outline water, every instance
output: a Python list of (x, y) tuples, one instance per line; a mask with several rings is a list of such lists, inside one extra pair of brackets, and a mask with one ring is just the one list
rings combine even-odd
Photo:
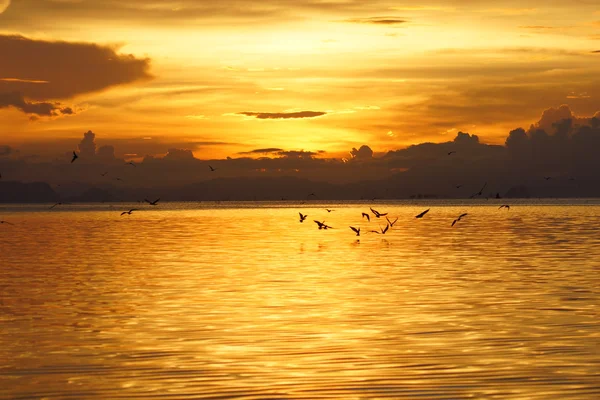
[[(375, 203), (373, 208), (400, 220), (386, 235), (364, 234), (385, 224), (382, 220), (360, 218), (370, 204), (214, 203), (142, 205), (64, 205), (48, 211), (47, 206), (0, 206), (0, 218), (15, 224), (0, 226), (0, 399), (386, 399), (597, 399), (600, 392), (600, 201), (513, 202), (510, 211), (499, 210), (496, 202)], [(319, 231), (312, 219), (325, 220), (334, 230)], [(462, 212), (470, 214), (451, 228), (451, 221)], [(430, 206), (432, 211), (419, 221), (413, 217)], [(143, 209), (121, 218), (120, 212), (134, 207)], [(364, 235), (355, 237), (349, 226), (360, 226)], [(310, 215), (303, 224), (298, 223), (298, 210)]]

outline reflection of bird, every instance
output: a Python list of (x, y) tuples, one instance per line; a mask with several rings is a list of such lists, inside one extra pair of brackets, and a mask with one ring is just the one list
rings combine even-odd
[(324, 209), (329, 213), (333, 211), (336, 211), (332, 209)]
[(370, 223), (370, 217), (368, 213), (364, 213), (363, 211), (362, 216), (363, 218), (367, 218), (367, 219)]
[(64, 204), (60, 202), (56, 203), (52, 206), (48, 208), (51, 209), (52, 209), (59, 205), (60, 205)]
[(480, 196), (483, 194), (483, 190), (486, 188), (487, 184), (487, 181), (480, 190), (480, 191), (477, 192), (471, 195), (470, 198), (474, 198), (475, 197)]
[(360, 228), (361, 227), (357, 228), (350, 226), (350, 230), (351, 228), (356, 234), (356, 236), (360, 236)]
[(428, 213), (430, 209), (428, 209), (419, 214), (414, 217), (416, 218), (421, 218), (426, 214)]
[(381, 216), (385, 216), (388, 214), (386, 213), (381, 213), (377, 211), (372, 208), (370, 208), (370, 209), (374, 215), (378, 218), (383, 217)]
[(218, 169), (214, 168), (210, 165), (209, 164), (209, 168), (211, 172), (213, 172), (217, 170)]
[(462, 213), (464, 214), (460, 214), (458, 218), (453, 221), (451, 225), (452, 227), (459, 221), (464, 217), (468, 215), (467, 213)]
[(126, 214), (131, 215), (133, 211), (137, 211), (137, 209), (130, 209), (129, 211), (125, 211), (121, 213), (121, 217), (122, 216)]
[(153, 206), (156, 206), (160, 200), (160, 198), (157, 199), (153, 201), (152, 202), (147, 199), (144, 199), (144, 201)]
[(315, 220), (313, 221), (318, 225), (318, 229), (320, 230), (322, 229), (326, 230), (329, 229), (333, 229), (333, 227), (326, 225), (324, 221), (322, 222)]
[(455, 151), (451, 151), (446, 154), (451, 155), (457, 152)]
[(505, 209), (510, 210), (510, 205), (509, 205), (503, 204), (505, 205), (501, 205), (498, 209), (507, 208)]
[(308, 215), (303, 215), (303, 214), (299, 212), (299, 216), (300, 218), (299, 222), (301, 223), (306, 219)]
[(389, 220), (389, 219), (386, 215), (386, 219), (389, 224), (390, 227), (393, 227), (394, 225), (398, 220), (398, 218), (396, 218), (393, 222)]
[(124, 164), (126, 165), (130, 165), (134, 167), (137, 167), (136, 164), (135, 164), (132, 162), (128, 162)]
[(9, 221), (0, 220), (0, 224), (3, 224), (14, 225), (13, 223), (7, 222)]
[(74, 150), (73, 152), (73, 156), (71, 162), (72, 163), (77, 159), (79, 158), (76, 152)]

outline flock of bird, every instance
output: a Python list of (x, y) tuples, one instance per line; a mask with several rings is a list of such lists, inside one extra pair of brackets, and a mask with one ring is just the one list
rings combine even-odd
[[(375, 218), (380, 218), (385, 217), (386, 223), (385, 227), (380, 226), (380, 230), (370, 230), (369, 233), (372, 233), (384, 235), (398, 222), (398, 216), (394, 220), (390, 220), (387, 213), (380, 212), (370, 207), (370, 211)], [(325, 221), (313, 220), (313, 222), (317, 224), (319, 230), (335, 229), (331, 226), (326, 224)], [(461, 213), (457, 218), (452, 221), (451, 226), (452, 228), (458, 222), (468, 215), (468, 213)], [(361, 227), (350, 226), (349, 227), (357, 236), (361, 236)], [(430, 207), (415, 216), (416, 219), (421, 219), (430, 211)], [(302, 223), (307, 219), (308, 215), (301, 212), (299, 212), (299, 222)], [(362, 212), (361, 218), (366, 219), (369, 223), (371, 220), (371, 215), (366, 212)], [(504, 204), (497, 209), (503, 209), (510, 210), (510, 205)], [(325, 210), (329, 213), (336, 210), (326, 208)]]

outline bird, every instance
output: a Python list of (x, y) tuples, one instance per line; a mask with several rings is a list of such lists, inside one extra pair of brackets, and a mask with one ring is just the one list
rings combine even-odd
[(122, 179), (118, 177), (116, 177), (115, 180), (122, 181)]
[(553, 178), (549, 176), (545, 176), (544, 178), (546, 181), (551, 179)]
[(126, 165), (130, 165), (134, 167), (137, 167), (136, 164), (135, 164), (132, 162), (128, 162), (124, 164)]
[(160, 200), (160, 198), (157, 199), (153, 201), (149, 201), (148, 199), (144, 199), (144, 201), (153, 206), (156, 206)]
[(398, 220), (398, 218), (396, 218), (393, 222), (389, 220), (389, 219), (386, 215), (386, 219), (389, 224), (390, 227), (393, 227), (394, 225)]
[(367, 218), (367, 219), (370, 223), (370, 215), (368, 213), (364, 213), (363, 211), (362, 216), (363, 218)]
[(299, 212), (299, 216), (300, 218), (299, 222), (301, 223), (306, 219), (308, 215), (303, 215), (303, 214)]
[(457, 188), (455, 189), (459, 189), (464, 185), (460, 184), (462, 185), (458, 185), (454, 186)]
[(385, 216), (388, 214), (386, 213), (381, 213), (377, 211), (372, 208), (370, 208), (370, 209), (374, 215), (378, 218), (383, 217), (381, 216)]
[(0, 224), (3, 224), (14, 225), (14, 224), (4, 220), (0, 220)]
[(130, 209), (129, 211), (125, 211), (121, 213), (121, 217), (122, 216), (126, 214), (131, 215), (133, 211), (137, 211), (139, 209)]
[(209, 168), (211, 172), (213, 172), (217, 170), (218, 169), (214, 168), (210, 165), (209, 164)]
[(361, 227), (357, 228), (350, 226), (350, 230), (351, 228), (356, 234), (356, 236), (360, 236), (360, 228)]
[(334, 228), (325, 224), (325, 221), (321, 222), (316, 220), (313, 221), (318, 225), (318, 229), (320, 230), (322, 229), (326, 230), (328, 229), (332, 229)]
[(475, 198), (473, 197), (481, 196), (483, 194), (483, 190), (486, 188), (487, 184), (487, 182), (485, 182), (485, 183), (481, 189), (477, 192), (471, 195), (470, 198)]
[(455, 151), (451, 151), (447, 153), (447, 155), (451, 155), (457, 152)]
[(507, 208), (505, 209), (510, 210), (510, 205), (509, 205), (503, 204), (505, 205), (501, 205), (498, 209)]
[(74, 151), (73, 150), (73, 154), (71, 162), (72, 163), (77, 159), (79, 158), (76, 152)]
[(333, 211), (336, 211), (332, 209), (324, 209), (329, 213)]
[(381, 228), (380, 226), (380, 231), (374, 230), (369, 231), (372, 233), (380, 234), (384, 234), (388, 231), (389, 227), (389, 226), (387, 223), (385, 228)]
[(451, 227), (452, 227), (459, 221), (464, 217), (468, 215), (467, 213), (462, 213), (464, 214), (460, 214), (458, 218), (457, 218), (452, 222)]
[(109, 173), (107, 172), (109, 171), (105, 172), (101, 174), (100, 175), (104, 177), (105, 176)]
[(48, 208), (51, 209), (52, 209), (59, 205), (61, 205), (64, 203), (59, 202), (57, 203), (56, 203), (50, 207)]
[(307, 199), (312, 196), (313, 197), (317, 198), (315, 197), (317, 197), (315, 193), (311, 193), (307, 195), (306, 198)]
[(431, 210), (429, 209), (426, 210), (419, 214), (414, 217), (419, 219), (421, 218)]

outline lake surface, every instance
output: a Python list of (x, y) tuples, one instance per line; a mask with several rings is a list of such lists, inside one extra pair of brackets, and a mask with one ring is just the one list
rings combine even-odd
[[(0, 224), (0, 398), (5, 399), (558, 399), (600, 399), (600, 200), (512, 202), (510, 211), (498, 209), (500, 202), (478, 202), (442, 201), (351, 203), (162, 203), (155, 207), (137, 204), (62, 205), (48, 211), (48, 205), (0, 205), (0, 218), (15, 225)], [(370, 206), (399, 220), (384, 236), (366, 232), (384, 226), (386, 222), (371, 215), (371, 223), (360, 217)], [(336, 229), (319, 231), (313, 219), (323, 220)], [(348, 226), (360, 226), (363, 234), (357, 238)], [(465, 211), (468, 215), (451, 228), (452, 220)], [(309, 216), (304, 223), (298, 223), (298, 210)], [(431, 211), (420, 220), (413, 217), (429, 207)], [(130, 215), (120, 216), (120, 211), (141, 208)]]

